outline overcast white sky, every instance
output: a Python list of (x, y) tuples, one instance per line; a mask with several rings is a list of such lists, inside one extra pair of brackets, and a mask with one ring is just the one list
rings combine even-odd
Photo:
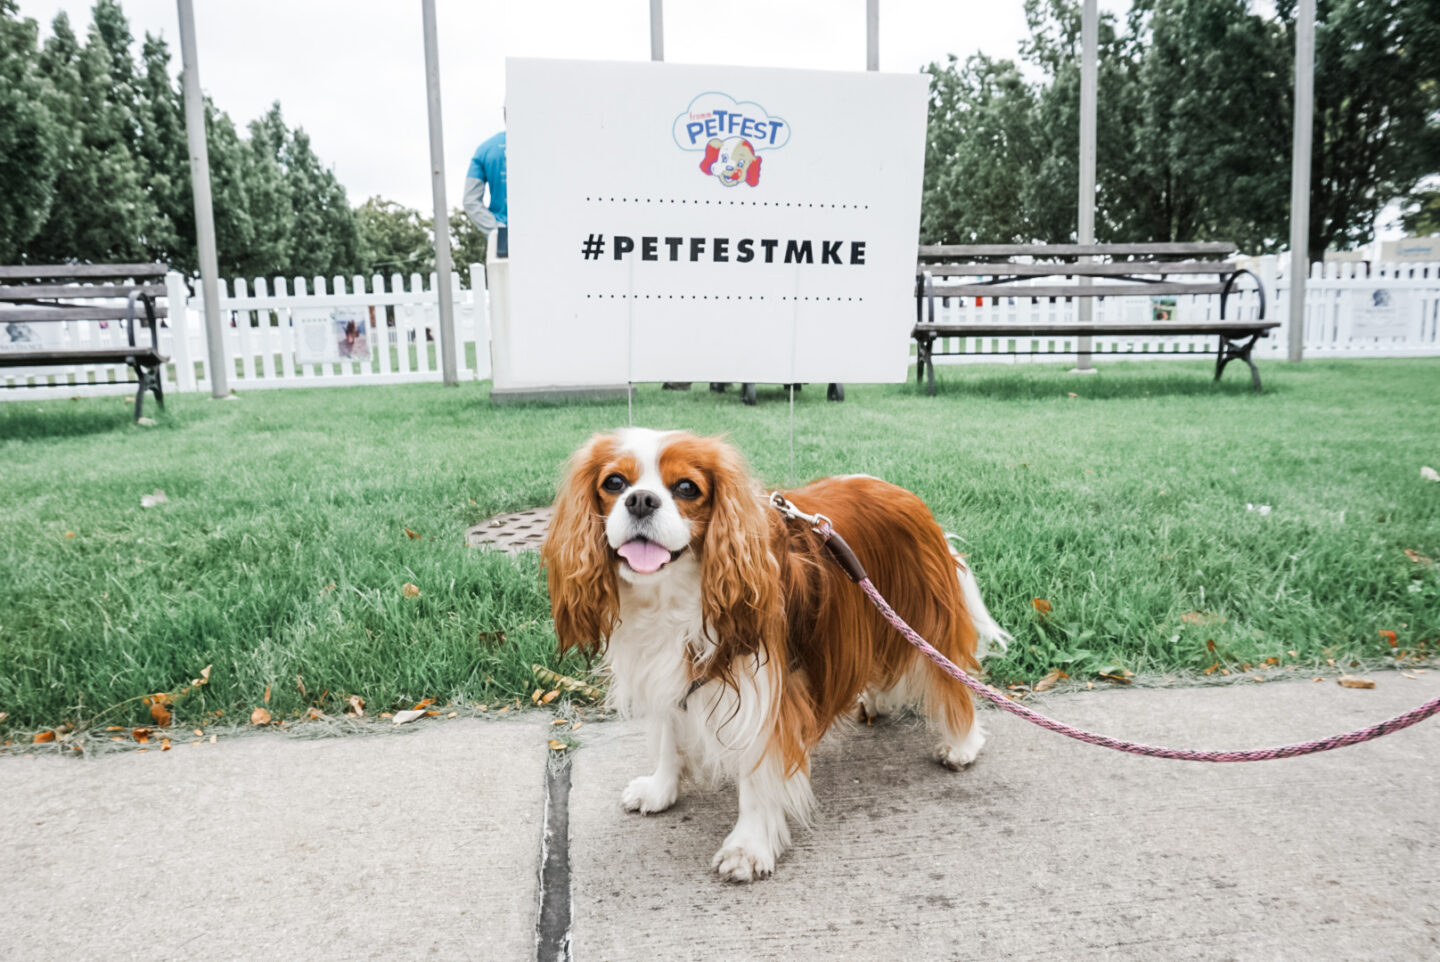
[[(333, 166), (355, 204), (375, 193), (425, 211), (431, 207), (420, 0), (195, 0), (201, 83), (206, 93), (242, 127), (280, 100), (288, 123), (305, 127), (321, 160)], [(501, 127), (506, 56), (625, 60), (649, 59), (649, 0), (437, 0), (449, 206), (459, 206), (465, 168), (477, 144)], [(667, 0), (664, 15), (667, 61), (847, 70), (865, 68), (864, 0)], [(881, 70), (908, 73), (952, 53), (1016, 57), (1025, 28), (1022, 0), (880, 0)], [(121, 0), (137, 41), (146, 31), (162, 35), (170, 45), (177, 73), (180, 57), (175, 0)], [(20, 14), (40, 20), (43, 34), (57, 11), (65, 9), (81, 34), (89, 22), (93, 0), (19, 0)], [(1124, 11), (1129, 0), (1100, 0), (1101, 10)]]

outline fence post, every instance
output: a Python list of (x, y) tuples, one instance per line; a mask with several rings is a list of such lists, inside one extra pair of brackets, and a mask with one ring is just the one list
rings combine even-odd
[(192, 392), (197, 390), (194, 366), (191, 360), (189, 346), (189, 316), (188, 293), (182, 274), (172, 271), (166, 273), (166, 296), (172, 344), (171, 349), (175, 364), (177, 392)]
[(469, 267), (469, 271), (473, 309), (473, 329), (475, 337), (475, 376), (477, 380), (491, 379), (490, 326), (489, 294), (486, 284), (484, 264), (471, 263)]
[(1282, 345), (1288, 344), (1288, 314), (1280, 311), (1279, 300), (1278, 258), (1273, 254), (1266, 254), (1259, 258), (1256, 270), (1266, 307), (1266, 320), (1280, 320), (1281, 326), (1276, 330), (1273, 338), (1262, 339), (1262, 343), (1268, 342), (1269, 353), (1280, 353)]

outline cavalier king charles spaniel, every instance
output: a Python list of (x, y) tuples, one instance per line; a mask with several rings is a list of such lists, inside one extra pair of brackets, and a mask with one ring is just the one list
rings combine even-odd
[[(939, 735), (935, 758), (950, 770), (971, 764), (985, 741), (968, 690), (941, 673), (888, 624), (828, 554), (818, 534), (771, 507), (737, 451), (721, 440), (684, 433), (626, 429), (592, 438), (570, 461), (542, 552), (560, 648), (604, 653), (611, 700), (620, 713), (646, 721), (656, 770), (631, 781), (621, 797), (624, 809), (652, 815), (675, 804), (683, 774), (738, 782), (739, 818), (711, 865), (724, 880), (747, 882), (770, 875), (790, 840), (789, 820), (806, 825), (814, 803), (808, 776), (810, 752), (836, 719), (859, 710), (871, 717), (916, 703)], [(881, 593), (916, 630), (955, 663), (977, 674), (979, 657), (1008, 638), (986, 611), (975, 580), (919, 497), (874, 477), (843, 475), (782, 492), (801, 512), (825, 514), (849, 543)]]

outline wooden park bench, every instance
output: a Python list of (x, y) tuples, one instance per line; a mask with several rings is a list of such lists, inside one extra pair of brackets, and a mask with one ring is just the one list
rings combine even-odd
[[(1023, 245), (941, 245), (920, 247), (916, 289), (916, 323), (912, 333), (917, 345), (917, 383), (928, 380), (928, 394), (935, 394), (934, 357), (965, 353), (936, 350), (937, 337), (1007, 338), (1014, 349), (988, 352), (1006, 354), (1081, 354), (1075, 340), (1098, 336), (1219, 335), (1215, 380), (1231, 360), (1243, 360), (1250, 368), (1254, 390), (1261, 391), (1259, 372), (1250, 356), (1255, 343), (1280, 323), (1265, 320), (1265, 295), (1257, 277), (1228, 259), (1237, 250), (1233, 244), (1213, 242), (1171, 243)], [(1078, 323), (1017, 321), (952, 323), (935, 321), (935, 299), (953, 297), (1016, 299), (1064, 299), (1160, 295), (1220, 295), (1218, 320)], [(1258, 292), (1258, 317), (1252, 320), (1226, 320), (1226, 305), (1243, 274), (1251, 277)], [(1030, 339), (1030, 346), (1019, 347), (1008, 338)]]
[[(127, 364), (134, 372), (137, 380), (118, 382), (138, 384), (135, 402), (135, 419), (140, 419), (145, 391), (150, 391), (163, 410), (162, 367), (168, 359), (159, 349), (158, 318), (167, 317), (167, 308), (155, 301), (166, 294), (165, 278), (168, 268), (165, 264), (59, 265), (0, 266), (0, 368), (70, 367), (83, 364)], [(33, 350), (25, 346), (43, 323), (70, 322), (72, 333), (79, 322), (124, 321), (127, 343), (114, 346), (86, 342), (72, 335), (65, 344), (46, 344), (42, 336)], [(137, 342), (136, 321), (149, 330), (148, 344)]]

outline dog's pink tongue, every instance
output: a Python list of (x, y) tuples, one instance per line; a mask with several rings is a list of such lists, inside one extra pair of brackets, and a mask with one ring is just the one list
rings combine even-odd
[(639, 573), (652, 573), (659, 570), (671, 557), (670, 551), (653, 542), (641, 540), (631, 540), (617, 549), (619, 555), (626, 560), (632, 569)]

